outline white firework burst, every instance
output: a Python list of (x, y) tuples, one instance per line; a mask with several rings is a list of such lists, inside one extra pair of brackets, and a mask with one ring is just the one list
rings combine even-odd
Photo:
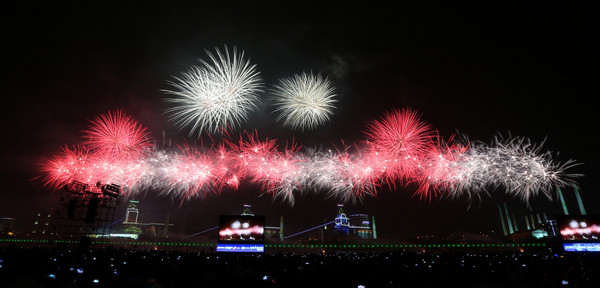
[(273, 95), (276, 108), (274, 112), (279, 113), (277, 121), (284, 119), (284, 126), (290, 126), (295, 129), (299, 128), (303, 130), (308, 129), (313, 129), (323, 124), (328, 121), (333, 112), (336, 94), (329, 80), (319, 75), (301, 73), (289, 78), (280, 79), (271, 92)]
[(216, 48), (216, 55), (206, 50), (211, 63), (200, 59), (200, 65), (192, 67), (180, 77), (174, 77), (175, 80), (167, 82), (176, 90), (162, 90), (172, 96), (166, 98), (166, 102), (174, 103), (174, 107), (167, 109), (170, 119), (176, 123), (181, 128), (191, 126), (190, 136), (198, 130), (198, 136), (203, 132), (209, 132), (213, 133), (238, 126), (243, 121), (247, 120), (247, 114), (257, 108), (256, 103), (260, 101), (258, 93), (262, 91), (263, 86), (255, 65), (251, 65), (249, 61), (244, 58), (244, 52), (238, 53), (234, 46), (232, 53), (225, 47), (224, 55)]

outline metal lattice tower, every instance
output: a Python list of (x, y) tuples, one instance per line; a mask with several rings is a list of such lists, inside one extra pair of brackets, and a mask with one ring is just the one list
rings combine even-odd
[(119, 185), (111, 184), (102, 184), (99, 182), (94, 186), (75, 181), (64, 186), (61, 190), (58, 204), (55, 210), (55, 215), (51, 231), (52, 235), (58, 238), (73, 238), (95, 234), (103, 235), (110, 234), (111, 224), (113, 221), (117, 205), (120, 203), (121, 193), (121, 189)]

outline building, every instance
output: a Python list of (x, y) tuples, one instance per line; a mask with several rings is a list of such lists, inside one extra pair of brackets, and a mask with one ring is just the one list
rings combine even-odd
[(338, 203), (338, 212), (333, 224), (333, 228), (334, 234), (338, 236), (345, 235), (352, 235), (358, 237), (362, 239), (377, 239), (375, 227), (375, 219), (367, 214), (352, 214), (348, 216), (346, 214), (343, 210), (343, 205)]
[(110, 237), (124, 237), (137, 239), (142, 238), (151, 239), (168, 236), (169, 227), (171, 227), (175, 224), (169, 223), (169, 214), (166, 215), (165, 222), (147, 222), (149, 223), (140, 222), (140, 210), (138, 209), (139, 201), (135, 200), (129, 200), (128, 205), (124, 219), (118, 232), (109, 234)]

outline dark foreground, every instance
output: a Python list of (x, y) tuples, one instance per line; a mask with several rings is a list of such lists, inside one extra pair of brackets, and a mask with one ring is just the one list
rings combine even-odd
[(0, 287), (320, 287), (411, 287), (600, 287), (600, 256), (588, 254), (558, 254), (551, 252), (489, 252), (428, 253), (399, 251), (389, 252), (347, 252), (320, 254), (279, 253), (256, 255), (230, 254), (226, 255), (204, 252), (110, 249), (97, 249), (80, 251), (64, 249), (3, 247), (0, 251)]

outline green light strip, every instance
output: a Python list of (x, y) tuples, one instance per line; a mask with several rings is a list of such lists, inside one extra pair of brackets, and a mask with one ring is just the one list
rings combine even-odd
[[(309, 244), (299, 244), (295, 245), (291, 244), (266, 244), (265, 248), (317, 248), (321, 249), (325, 248), (453, 248), (460, 247), (464, 248), (487, 247), (546, 247), (546, 243), (506, 243), (502, 244), (488, 243), (472, 243), (470, 244), (323, 244), (319, 245)], [(145, 242), (123, 241), (112, 242), (108, 241), (92, 241), (92, 244), (132, 245), (161, 246), (183, 246), (206, 247), (213, 247), (217, 244), (211, 243), (185, 243), (163, 242)], [(0, 242), (19, 243), (36, 243), (41, 244), (50, 242), (47, 240), (20, 239), (0, 239)], [(78, 244), (80, 241), (68, 240), (55, 240), (52, 242), (59, 243)]]

